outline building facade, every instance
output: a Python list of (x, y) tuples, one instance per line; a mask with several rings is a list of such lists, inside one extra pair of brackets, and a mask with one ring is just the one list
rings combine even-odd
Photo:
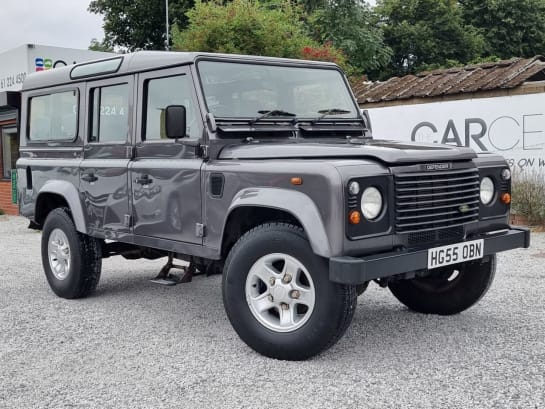
[(110, 53), (30, 44), (26, 44), (0, 54), (0, 198), (0, 211), (9, 214), (18, 214), (17, 205), (13, 203), (12, 197), (13, 187), (11, 178), (19, 153), (19, 138), (18, 125), (19, 93), (25, 79), (29, 74), (85, 61), (107, 57), (113, 55)]

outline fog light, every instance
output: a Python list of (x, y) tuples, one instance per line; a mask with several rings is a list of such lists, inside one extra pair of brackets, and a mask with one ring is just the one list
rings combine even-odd
[(359, 211), (354, 210), (349, 213), (349, 220), (350, 224), (359, 224), (361, 220), (361, 215)]

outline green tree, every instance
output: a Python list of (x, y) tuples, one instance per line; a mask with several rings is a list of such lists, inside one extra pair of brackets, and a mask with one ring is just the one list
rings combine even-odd
[(465, 21), (478, 29), (486, 41), (485, 50), (487, 56), (494, 55), (506, 59), (513, 57), (532, 57), (536, 55), (545, 53), (545, 0), (518, 0), (514, 2), (510, 0), (460, 0)]
[(332, 60), (345, 66), (345, 60), (342, 53), (329, 45), (322, 45), (310, 38), (305, 31), (300, 8), (288, 1), (280, 2), (261, 2), (254, 0), (235, 0), (229, 3), (224, 4), (218, 1), (206, 2), (197, 1), (194, 8), (187, 13), (189, 23), (185, 31), (175, 27), (173, 31), (173, 44), (175, 49), (180, 50), (261, 55), (292, 58), (311, 58)]
[[(92, 0), (88, 9), (92, 13), (103, 15), (104, 21), (103, 27), (105, 34), (103, 45), (107, 47), (120, 47), (132, 51), (139, 49), (164, 49), (166, 36), (165, 21), (165, 0)], [(171, 24), (176, 24), (180, 27), (185, 27), (187, 20), (185, 13), (194, 6), (194, 0), (169, 0), (169, 20)]]
[(394, 75), (403, 75), (431, 68), (465, 63), (481, 56), (484, 48), (484, 40), (474, 27), (464, 22), (461, 8), (456, 0), (378, 0), (376, 10), (378, 17), (378, 23), (383, 29), (385, 42), (393, 51), (392, 59), (389, 67), (376, 75), (383, 77)]
[(88, 49), (94, 51), (109, 52), (113, 52), (114, 48), (111, 46), (106, 45), (104, 42), (99, 41), (95, 38), (93, 38), (90, 43)]
[(382, 30), (374, 24), (372, 12), (368, 4), (358, 0), (333, 0), (328, 2), (321, 8), (317, 10), (309, 20), (310, 29), (316, 39), (322, 43), (330, 41), (335, 47), (343, 50), (352, 65), (362, 73), (379, 70), (388, 65), (392, 55), (392, 49), (384, 44)]

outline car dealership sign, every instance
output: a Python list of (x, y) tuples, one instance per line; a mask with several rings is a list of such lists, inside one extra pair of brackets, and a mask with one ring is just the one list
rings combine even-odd
[(5, 91), (15, 91), (20, 90), (27, 75), (36, 72), (45, 71), (80, 62), (107, 57), (112, 55), (111, 53), (97, 52), (94, 51), (37, 45), (29, 44), (24, 45), (8, 51), (0, 53), (0, 92)]
[(522, 168), (545, 169), (545, 93), (439, 102), (369, 109), (374, 138), (434, 143), (442, 143), (470, 147), (479, 152), (492, 152), (499, 153), (507, 159), (511, 167)]

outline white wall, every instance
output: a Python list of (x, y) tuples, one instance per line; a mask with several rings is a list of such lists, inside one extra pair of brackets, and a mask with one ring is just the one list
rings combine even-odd
[(545, 169), (545, 93), (525, 95), (453, 101), (369, 109), (374, 138), (451, 144), (471, 147), (478, 152), (487, 151), (498, 153), (504, 156), (512, 167), (523, 168)]
[(0, 53), (0, 92), (5, 91), (16, 91), (21, 89), (24, 80), (28, 74), (38, 71), (51, 69), (64, 66), (95, 59), (103, 58), (113, 55), (110, 53), (98, 52), (87, 50), (45, 46), (39, 45), (26, 45), (26, 44), (11, 50)]

